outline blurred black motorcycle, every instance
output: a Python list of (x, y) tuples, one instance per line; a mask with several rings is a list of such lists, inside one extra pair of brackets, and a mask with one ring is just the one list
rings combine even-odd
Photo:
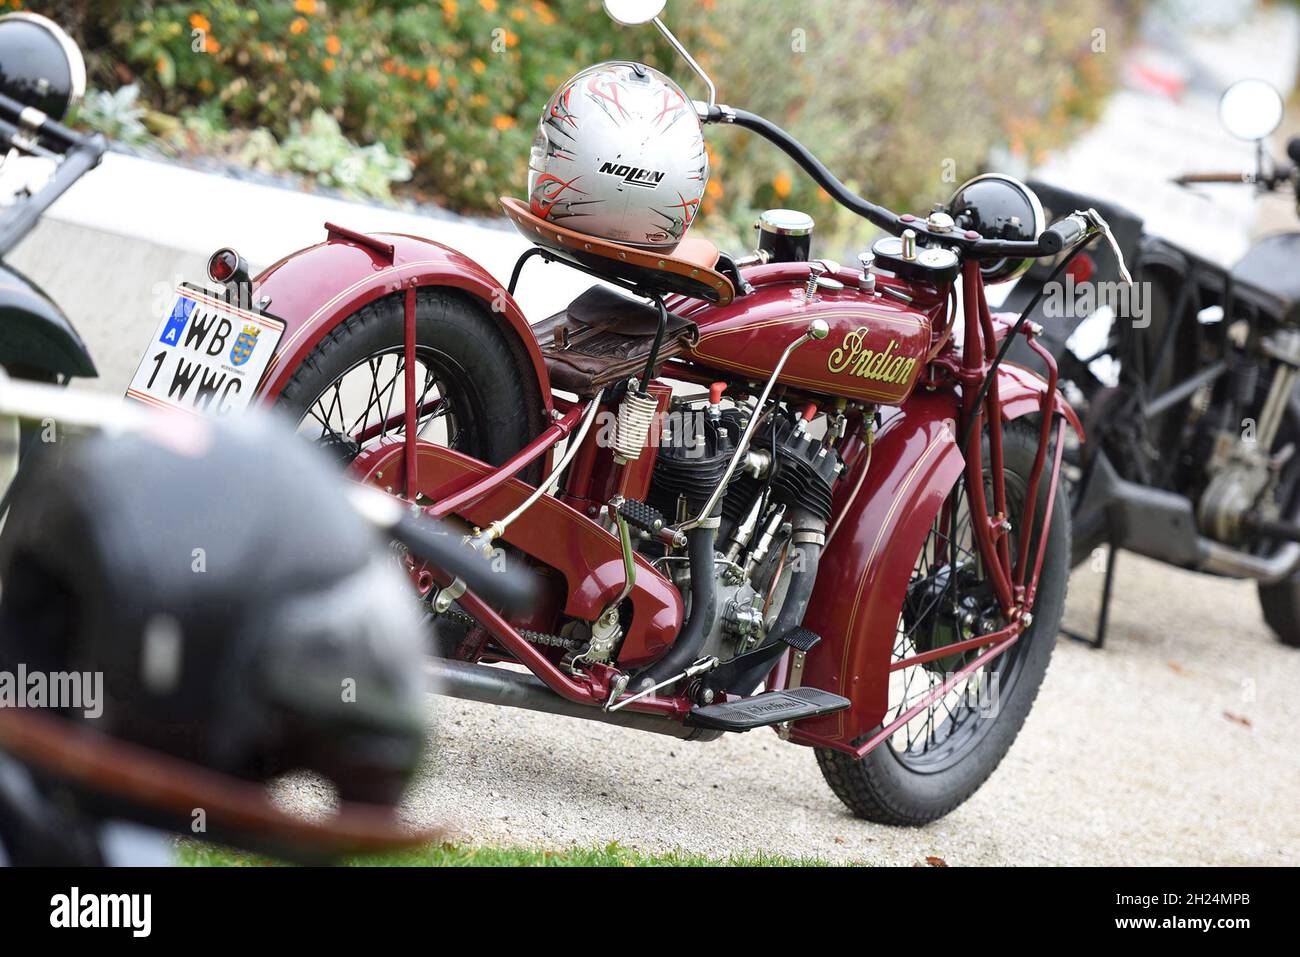
[[(85, 92), (86, 72), (80, 49), (57, 24), (36, 14), (21, 12), (0, 16), (0, 368), (16, 379), (65, 384), (73, 377), (95, 377), (98, 371), (82, 339), (60, 306), (34, 282), (4, 261), (7, 254), (30, 232), (50, 205), (100, 162), (109, 145), (101, 134), (82, 135), (61, 123)], [(22, 454), (30, 451), (37, 437), (34, 425), (0, 437), (7, 452), (0, 454), (0, 489), (7, 489)]]
[[(533, 578), (516, 569), (495, 566), (461, 542), (462, 535), (417, 516), (377, 490), (347, 483), (319, 453), (270, 418), (253, 414), (228, 423), (157, 413), (118, 400), (60, 388), (73, 376), (95, 376), (94, 363), (70, 322), (52, 299), (2, 260), (56, 198), (99, 162), (108, 145), (101, 135), (83, 136), (59, 123), (85, 88), (85, 69), (75, 44), (53, 22), (30, 13), (0, 16), (0, 317), (0, 458), (5, 459), (0, 566), (0, 864), (133, 864), (166, 862), (176, 835), (195, 836), (294, 860), (313, 862), (427, 842), (435, 834), (406, 827), (396, 816), (397, 805), (424, 749), (425, 629), (391, 552), (395, 548), (435, 565), (456, 590), (472, 590), (494, 605), (514, 610), (535, 600)], [(266, 782), (291, 770), (311, 770), (331, 782), (340, 800), (337, 814), (308, 822), (283, 812), (268, 796)]]
[[(1065, 209), (1096, 207), (1110, 223), (1137, 283), (1129, 295), (1117, 280), (1115, 257), (1104, 246), (1075, 261), (1064, 282), (1044, 288), (1050, 265), (1031, 270), (1014, 288), (1004, 306), (1017, 311), (1041, 295), (1035, 316), (1044, 326), (1043, 342), (1057, 359), (1064, 389), (1085, 420), (1086, 443), (1071, 453), (1075, 562), (1110, 544), (1100, 618), (1095, 636), (1079, 636), (1099, 646), (1104, 642), (1117, 551), (1126, 549), (1179, 567), (1256, 582), (1266, 621), (1284, 644), (1300, 647), (1300, 398), (1300, 231), (1285, 232), (1260, 239), (1230, 270), (1211, 263), (1170, 242), (1142, 232), (1142, 220), (1127, 211), (1057, 188), (1033, 183), (1045, 205)], [(1191, 174), (1177, 178), (1178, 184), (1233, 183), (1252, 185), (1261, 192), (1295, 191), (1300, 177), (1300, 137), (1288, 142), (1288, 161), (1273, 163), (1263, 143), (1283, 117), (1281, 96), (1261, 80), (1236, 83), (1220, 99), (1220, 119), (1232, 135), (1257, 143), (1255, 172)], [(1036, 368), (1033, 354), (1013, 350), (1012, 358)]]

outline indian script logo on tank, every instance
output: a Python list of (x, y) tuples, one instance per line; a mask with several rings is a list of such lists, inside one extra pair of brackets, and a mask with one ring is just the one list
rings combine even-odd
[(868, 330), (865, 326), (846, 334), (842, 344), (831, 352), (827, 364), (829, 371), (888, 383), (903, 384), (909, 382), (916, 365), (916, 359), (893, 354), (898, 343), (892, 339), (883, 350), (864, 349), (863, 340)]

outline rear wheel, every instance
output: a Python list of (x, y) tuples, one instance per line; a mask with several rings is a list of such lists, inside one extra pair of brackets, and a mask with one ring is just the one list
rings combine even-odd
[[(543, 408), (532, 371), (526, 367), (522, 347), (510, 340), (479, 304), (452, 289), (430, 288), (418, 290), (416, 304), (416, 402), (418, 435), (423, 440), (453, 448), (492, 464), (501, 464), (542, 430)], [(301, 363), (277, 400), (276, 407), (291, 416), (301, 435), (320, 445), (346, 467), (366, 447), (405, 438), (404, 302), (399, 295), (368, 304), (332, 330)]]
[[(858, 817), (893, 825), (922, 825), (943, 816), (965, 801), (991, 774), (1011, 746), (1030, 709), (1049, 664), (1063, 610), (1069, 568), (1070, 534), (1068, 507), (1064, 496), (1057, 494), (1030, 628), (1005, 652), (960, 679), (947, 692), (898, 728), (891, 736), (861, 759), (832, 749), (816, 749), (820, 768), (833, 791)], [(941, 511), (917, 558), (896, 632), (893, 662), (1004, 626), (990, 583), (975, 549), (964, 487), (959, 483)], [(881, 728), (886, 727), (988, 649), (978, 648), (903, 668), (891, 674), (889, 708)], [(1014, 539), (1021, 526), (1038, 439), (1037, 428), (1018, 420), (1004, 429), (1004, 461), (1009, 515)], [(1035, 529), (1044, 521), (1049, 477), (1045, 468), (1037, 499)]]

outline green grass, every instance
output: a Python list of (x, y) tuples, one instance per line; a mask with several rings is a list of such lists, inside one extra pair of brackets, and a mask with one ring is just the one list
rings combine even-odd
[[(812, 857), (791, 858), (762, 852), (718, 858), (678, 851), (662, 854), (647, 854), (613, 843), (602, 847), (565, 849), (560, 851), (498, 847), (473, 847), (444, 843), (387, 855), (351, 858), (342, 862), (345, 866), (446, 867), (697, 867), (732, 866), (738, 867), (769, 866), (783, 867), (832, 866), (830, 862)], [(178, 847), (178, 863), (189, 866), (236, 867), (283, 866), (280, 861), (204, 843), (184, 841)]]

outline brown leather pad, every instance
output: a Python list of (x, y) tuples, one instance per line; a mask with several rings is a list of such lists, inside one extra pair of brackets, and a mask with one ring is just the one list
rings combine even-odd
[(686, 238), (671, 253), (637, 248), (586, 235), (535, 216), (524, 201), (503, 196), (500, 200), (503, 210), (522, 235), (560, 258), (579, 265), (601, 277), (613, 278), (655, 292), (680, 294), (722, 305), (730, 303), (736, 294), (731, 280), (715, 269), (719, 256), (716, 245), (702, 238)]
[[(542, 350), (553, 387), (581, 395), (588, 395), (621, 379), (643, 370), (653, 344), (658, 322), (658, 309), (651, 305), (625, 296), (605, 286), (597, 285), (588, 289), (561, 311), (533, 326)], [(656, 363), (680, 354), (699, 338), (695, 323), (669, 313), (664, 337)]]

